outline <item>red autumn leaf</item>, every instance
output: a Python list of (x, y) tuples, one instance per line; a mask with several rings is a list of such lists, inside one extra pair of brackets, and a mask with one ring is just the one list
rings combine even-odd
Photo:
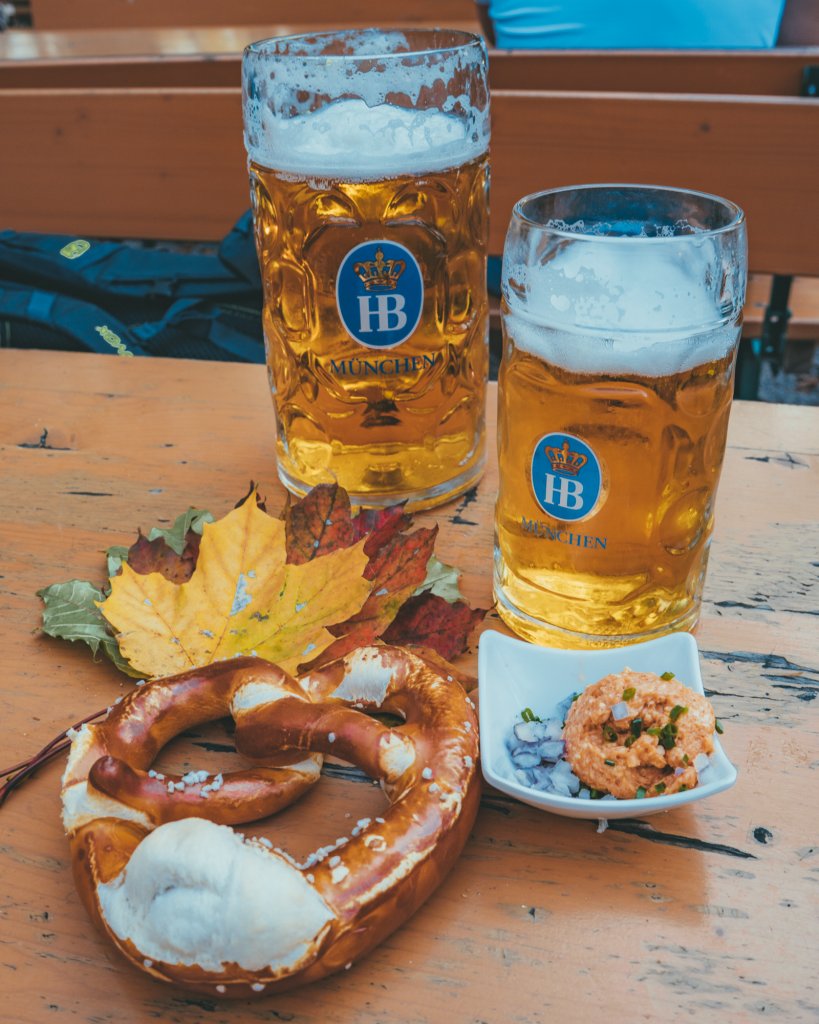
[(448, 661), (465, 652), (469, 635), (473, 629), (487, 614), (487, 609), (471, 609), (463, 600), (451, 604), (444, 599), (427, 591), (406, 601), (381, 639), (389, 643), (399, 645), (418, 645), (432, 649)]
[(190, 579), (196, 566), (201, 539), (200, 535), (192, 530), (188, 530), (182, 555), (178, 555), (166, 542), (162, 536), (149, 541), (140, 531), (137, 541), (130, 547), (127, 556), (127, 562), (134, 571), (142, 575), (158, 572), (171, 583), (182, 584)]
[(404, 502), (381, 509), (362, 509), (353, 520), (354, 539), (358, 540), (365, 536), (369, 535), (364, 547), (365, 553), (371, 557), (396, 534), (409, 527), (412, 521), (412, 517), (404, 512)]
[(357, 647), (368, 644), (379, 638), (395, 617), (401, 607), (425, 579), (428, 562), (433, 552), (438, 530), (437, 526), (430, 529), (422, 528), (409, 535), (397, 534), (371, 558), (364, 571), (365, 579), (373, 581), (372, 591), (360, 611), (346, 622), (330, 627), (330, 631), (339, 638), (309, 666), (313, 668), (342, 656)]
[(351, 546), (356, 540), (352, 524), (349, 498), (346, 491), (336, 484), (321, 484), (316, 486), (302, 499), (289, 506), (285, 512), (287, 564), (301, 565), (317, 557)]

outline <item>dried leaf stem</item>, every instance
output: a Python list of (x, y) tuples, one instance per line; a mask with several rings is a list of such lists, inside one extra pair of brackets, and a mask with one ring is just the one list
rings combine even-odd
[(71, 742), (66, 735), (73, 729), (78, 729), (83, 725), (103, 717), (110, 710), (106, 707), (86, 717), (72, 725), (69, 730), (61, 732), (33, 756), (9, 767), (0, 770), (0, 778), (6, 778), (5, 782), (0, 789), (0, 807), (2, 807), (9, 795), (41, 767), (69, 748)]

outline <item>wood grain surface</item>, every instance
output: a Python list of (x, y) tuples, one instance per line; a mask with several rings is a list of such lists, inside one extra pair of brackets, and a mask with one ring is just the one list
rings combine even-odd
[[(242, 42), (307, 29), (306, 24), (265, 25), (185, 31), (177, 29), (112, 32), (10, 32), (0, 37), (0, 88), (165, 87), (169, 86), (228, 87), (239, 81)], [(554, 51), (489, 50), (490, 87), (496, 89), (800, 96), (805, 68), (819, 63), (819, 46), (797, 49), (706, 51)], [(466, 21), (447, 21), (447, 25), (477, 32), (477, 25)]]
[[(309, 11), (290, 7), (284, 12), (274, 12), (273, 17), (252, 21), (236, 19), (227, 24), (181, 25), (181, 21), (173, 21), (173, 27), (82, 27), (76, 22), (73, 6), (65, 11), (74, 21), (69, 28), (53, 30), (12, 29), (0, 35), (0, 61), (61, 60), (80, 58), (104, 58), (140, 55), (164, 56), (195, 55), (208, 59), (216, 55), (229, 55), (238, 60), (243, 48), (253, 41), (269, 37), (320, 31), (334, 31), (341, 27), (371, 25), (372, 19), (355, 18), (350, 13), (341, 18), (336, 14), (323, 19), (312, 18)], [(468, 10), (462, 17), (427, 19), (413, 18), (411, 23), (432, 23), (472, 32), (481, 32), (477, 18)], [(406, 26), (410, 22), (394, 13), (378, 20), (381, 28)], [(54, 0), (55, 6), (62, 6), (62, 0)], [(158, 5), (166, 6), (165, 0), (157, 0)]]
[[(532, 191), (590, 181), (646, 181), (726, 195), (745, 209), (749, 225), (750, 270), (819, 277), (819, 252), (813, 232), (794, 228), (819, 222), (819, 193), (815, 186), (815, 169), (819, 162), (819, 102), (792, 97), (496, 90), (492, 97), (490, 252), (500, 254), (514, 202)], [(248, 207), (249, 197), (242, 135), (241, 90), (237, 88), (0, 89), (0, 123), (4, 125), (3, 189), (0, 193), (0, 222), (14, 230), (77, 234), (81, 237), (220, 239)]]
[[(817, 480), (819, 465), (819, 409), (738, 403), (733, 410), (702, 621), (698, 633), (704, 682), (725, 728), (724, 747), (740, 771), (735, 788), (694, 806), (659, 816), (615, 822), (600, 835), (595, 823), (557, 818), (486, 790), (474, 833), (450, 877), (416, 916), (363, 962), (317, 985), (251, 1004), (225, 1004), (160, 986), (116, 960), (109, 946), (91, 929), (75, 893), (59, 817), (60, 763), (47, 766), (0, 810), (0, 1019), (11, 1024), (138, 1022), (263, 1022), (394, 1024), (544, 1024), (548, 1021), (596, 1022), (602, 1017), (633, 1021), (815, 1022), (819, 1017), (816, 969), (819, 830), (814, 791), (819, 765), (817, 602)], [(39, 633), (40, 587), (73, 577), (103, 582), (105, 548), (134, 540), (137, 528), (166, 524), (191, 504), (224, 514), (256, 479), (274, 511), (285, 499), (275, 475), (272, 408), (263, 367), (0, 349), (0, 624), (3, 658), (0, 704), (3, 726), (3, 763), (15, 762), (86, 714), (112, 702), (129, 684), (111, 666)], [(297, 854), (348, 832), (352, 822), (382, 806), (380, 791), (344, 766), (329, 766), (320, 785), (298, 805), (256, 829)], [(464, 568), (463, 590), (474, 604), (489, 605), (495, 463), (491, 461), (480, 487), (458, 502), (417, 518), (440, 523), (439, 556)], [(168, 765), (229, 766), (231, 739), (217, 726), (179, 741), (164, 756)], [(475, 651), (461, 659), (466, 670), (475, 670)]]
[(74, 0), (68, 5), (61, 0), (31, 0), (33, 20), (36, 29), (90, 29), (105, 28), (136, 29), (145, 27), (220, 26), (227, 21), (234, 25), (241, 25), (282, 20), (297, 14), (300, 21), (315, 23), (331, 22), (341, 16), (346, 24), (383, 25), (384, 16), (403, 17), (404, 23), (450, 24), (454, 20), (475, 17), (474, 0), (415, 0), (403, 10), (394, 11), (373, 5), (372, 0), (347, 0), (341, 7), (332, 0), (301, 0), (297, 6), (269, 0), (234, 0), (228, 6), (220, 0), (133, 0)]

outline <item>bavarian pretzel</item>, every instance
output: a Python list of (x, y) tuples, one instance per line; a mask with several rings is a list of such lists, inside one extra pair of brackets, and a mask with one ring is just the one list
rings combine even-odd
[[(260, 658), (239, 658), (143, 685), (114, 707), (103, 724), (83, 727), (74, 737), (63, 784), (63, 819), (70, 838), (76, 885), (91, 918), (127, 959), (156, 978), (214, 995), (245, 998), (311, 981), (353, 964), (408, 918), (437, 887), (462, 850), (477, 812), (479, 793), (477, 720), (472, 703), (445, 662), (396, 647), (373, 645), (296, 680)], [(226, 826), (263, 817), (293, 801), (317, 779), (325, 752), (357, 765), (381, 783), (390, 805), (379, 818), (359, 820), (351, 835), (319, 848), (301, 863), (263, 839), (246, 839)], [(149, 768), (161, 747), (184, 728), (228, 713), (235, 719), (237, 749), (265, 764), (215, 780), (195, 772), (181, 778), (160, 776)], [(392, 729), (366, 713), (387, 711), (404, 721)]]

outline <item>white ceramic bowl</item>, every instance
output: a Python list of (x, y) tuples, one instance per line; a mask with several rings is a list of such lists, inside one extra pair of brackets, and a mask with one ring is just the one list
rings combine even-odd
[(605, 676), (627, 668), (659, 674), (670, 670), (687, 687), (703, 694), (697, 646), (689, 633), (677, 633), (633, 645), (603, 650), (573, 651), (544, 648), (491, 630), (482, 633), (479, 645), (479, 711), (482, 773), (493, 787), (523, 802), (565, 816), (585, 819), (643, 817), (690, 804), (725, 790), (736, 782), (737, 771), (725, 754), (716, 735), (707, 781), (683, 792), (649, 798), (605, 801), (566, 797), (529, 788), (518, 781), (506, 747), (507, 735), (525, 707), (531, 708), (537, 716), (548, 717), (559, 702)]

